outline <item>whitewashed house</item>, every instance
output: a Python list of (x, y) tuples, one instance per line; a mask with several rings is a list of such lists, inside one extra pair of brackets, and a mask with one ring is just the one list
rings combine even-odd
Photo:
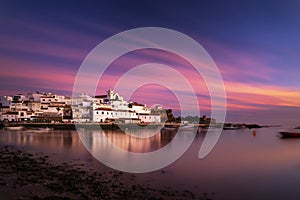
[(21, 102), (11, 102), (9, 108), (10, 106), (10, 111), (27, 110), (28, 110), (28, 104)]
[(93, 117), (93, 115), (91, 118), (92, 107), (94, 103), (94, 98), (93, 98), (87, 94), (82, 94), (77, 97), (73, 97), (72, 102), (72, 117), (74, 122), (82, 123), (83, 122), (90, 122)]
[(109, 108), (98, 108), (94, 110), (93, 109), (92, 117), (92, 121), (95, 122), (108, 122), (110, 120), (115, 119), (113, 113), (113, 111)]
[(140, 119), (141, 123), (159, 123), (161, 122), (161, 118), (160, 115), (156, 115), (144, 114), (139, 114), (138, 117)]
[[(126, 123), (135, 123), (139, 122), (148, 123), (160, 123), (160, 115), (150, 115), (151, 109), (145, 105), (134, 102), (129, 103), (123, 99), (123, 97), (119, 95), (120, 94), (113, 92), (111, 89), (107, 91), (107, 95), (94, 96), (100, 99), (93, 103), (92, 120), (94, 122), (101, 122), (114, 121)], [(107, 97), (107, 99), (104, 98)]]
[(19, 121), (19, 113), (15, 111), (10, 111), (3, 113), (1, 116), (1, 121), (14, 122)]
[(33, 118), (31, 117), (34, 116), (34, 112), (30, 111), (18, 111), (18, 121), (29, 121)]

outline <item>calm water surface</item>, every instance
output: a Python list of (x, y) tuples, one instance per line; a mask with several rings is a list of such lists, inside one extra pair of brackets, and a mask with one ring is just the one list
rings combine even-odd
[[(197, 134), (196, 138), (191, 146), (183, 156), (171, 165), (159, 171), (143, 174), (135, 174), (134, 183), (148, 184), (156, 188), (168, 188), (169, 186), (173, 188), (183, 190), (187, 189), (193, 191), (197, 196), (207, 192), (212, 199), (300, 199), (300, 192), (298, 188), (300, 184), (300, 139), (283, 139), (278, 136), (279, 128), (265, 128), (256, 130), (256, 134), (253, 134), (253, 130), (245, 129), (229, 131), (224, 131), (212, 152), (206, 157), (200, 160), (197, 156), (205, 134), (203, 133)], [(66, 162), (76, 164), (85, 164), (91, 170), (99, 171), (112, 170), (99, 162), (91, 156), (82, 143), (76, 131), (60, 131), (40, 132), (24, 131), (20, 132), (16, 131), (2, 131), (0, 135), (0, 145), (10, 144), (22, 147), (27, 151), (32, 152), (42, 152), (46, 155), (49, 155), (52, 160), (59, 163)], [(95, 151), (104, 134), (116, 145), (121, 148), (133, 152), (149, 152), (163, 147), (169, 143), (175, 134), (156, 135), (147, 139), (142, 139), (131, 137), (126, 134), (114, 131), (98, 132), (93, 130), (89, 135), (88, 140)], [(189, 136), (189, 134), (181, 134), (182, 140)]]

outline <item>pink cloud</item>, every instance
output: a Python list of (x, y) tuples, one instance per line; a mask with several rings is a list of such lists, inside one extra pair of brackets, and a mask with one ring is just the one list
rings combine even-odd
[[(56, 88), (70, 93), (72, 91), (77, 69), (87, 54), (89, 50), (80, 48), (81, 42), (101, 41), (102, 37), (98, 37), (63, 29), (55, 29), (50, 27), (36, 26), (32, 23), (23, 23), (14, 21), (21, 27), (31, 32), (35, 32), (54, 39), (64, 38), (68, 38), (68, 42), (76, 41), (79, 45), (70, 46), (63, 44), (54, 44), (50, 42), (41, 41), (37, 39), (25, 40), (22, 38), (16, 38), (12, 35), (0, 35), (3, 42), (1, 45), (4, 49), (20, 53), (49, 56), (51, 56), (76, 62), (78, 66), (69, 66), (72, 64), (62, 63), (57, 65), (41, 61), (22, 59), (21, 58), (15, 59), (9, 56), (0, 55), (1, 67), (0, 76), (13, 79), (20, 78), (29, 81), (23, 85), (42, 88)], [(295, 106), (300, 107), (300, 91), (298, 87), (290, 88), (279, 86), (273, 83), (264, 84), (252, 81), (250, 79), (260, 79), (266, 82), (272, 80), (274, 73), (280, 73), (272, 67), (271, 62), (275, 60), (273, 56), (263, 52), (258, 52), (254, 54), (248, 54), (230, 49), (225, 45), (207, 39), (207, 42), (214, 51), (226, 59), (219, 58), (216, 62), (224, 79), (228, 100), (228, 108), (232, 110), (245, 109), (262, 109), (263, 105)], [(104, 93), (108, 88), (112, 88), (122, 75), (135, 66), (151, 62), (160, 62), (169, 66), (181, 73), (188, 80), (198, 97), (200, 109), (209, 110), (211, 105), (209, 92), (203, 77), (192, 67), (190, 63), (180, 57), (167, 52), (151, 50), (144, 50), (123, 56), (118, 59), (108, 68), (103, 77), (101, 77), (97, 90), (98, 93)], [(138, 92), (133, 96), (134, 100), (149, 104), (164, 102), (169, 102), (165, 106), (171, 106), (175, 109), (179, 109), (178, 103), (170, 93), (160, 87), (152, 85), (139, 90), (146, 91), (142, 96), (142, 92)], [(177, 77), (166, 77), (168, 81), (173, 83), (177, 91), (189, 98), (189, 90), (177, 84)], [(94, 84), (87, 75), (83, 80), (82, 84), (88, 86)], [(106, 33), (115, 33), (117, 30), (106, 27), (100, 30)], [(198, 63), (204, 70), (208, 71), (211, 69), (204, 63)], [(152, 71), (151, 76), (162, 76), (160, 71)], [(122, 44), (114, 44), (121, 48), (128, 49), (128, 46), (122, 46)], [(138, 38), (138, 41), (147, 44), (147, 41)], [(186, 107), (193, 111), (193, 104)], [(92, 27), (95, 25), (86, 23), (85, 26)], [(128, 87), (132, 87), (132, 85), (124, 85), (124, 88)], [(96, 59), (103, 59), (102, 54)], [(2, 92), (7, 90), (1, 88)]]

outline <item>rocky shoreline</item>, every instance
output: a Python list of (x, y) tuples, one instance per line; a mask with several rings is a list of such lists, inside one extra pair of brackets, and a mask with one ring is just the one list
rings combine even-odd
[[(0, 149), (0, 196), (4, 199), (152, 199), (196, 199), (194, 193), (188, 190), (180, 191), (173, 189), (155, 189), (148, 185), (143, 185), (135, 183), (128, 184), (124, 180), (125, 173), (117, 171), (101, 172), (91, 172), (85, 169), (67, 163), (57, 164), (52, 163), (49, 157), (41, 153), (33, 154), (25, 152), (23, 149), (12, 146), (2, 146)], [(201, 196), (196, 198), (205, 200), (210, 199), (206, 193)]]

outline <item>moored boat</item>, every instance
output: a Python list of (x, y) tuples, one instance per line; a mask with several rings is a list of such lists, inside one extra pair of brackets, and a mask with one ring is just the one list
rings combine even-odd
[(15, 131), (19, 131), (24, 129), (24, 127), (22, 126), (9, 126), (5, 127), (6, 130)]
[(237, 130), (240, 128), (236, 126), (225, 126), (224, 125), (223, 130)]
[(197, 127), (193, 125), (182, 125), (184, 126), (180, 126), (179, 129), (180, 130), (189, 131), (193, 131), (197, 130)]
[(279, 132), (281, 135), (283, 137), (296, 138), (300, 138), (300, 132), (298, 131), (283, 131)]
[(55, 129), (47, 127), (45, 128), (40, 128), (36, 129), (36, 131), (43, 132), (51, 131)]

